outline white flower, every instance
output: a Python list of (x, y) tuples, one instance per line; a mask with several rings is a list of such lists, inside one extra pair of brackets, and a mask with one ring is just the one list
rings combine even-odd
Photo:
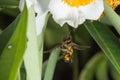
[(55, 21), (62, 26), (66, 23), (75, 28), (77, 28), (79, 24), (82, 24), (86, 19), (93, 20), (97, 20), (100, 16), (102, 13), (104, 9), (103, 2), (103, 0), (51, 0), (49, 5), (49, 9), (51, 13), (52, 14)]
[[(38, 36), (42, 31), (42, 30), (46, 23), (46, 18), (48, 11), (48, 5), (50, 0), (26, 0), (27, 7), (29, 10), (30, 6), (32, 6), (33, 4), (34, 8), (34, 9), (37, 15), (36, 18), (36, 30)], [(24, 5), (24, 0), (20, 0), (20, 2), (19, 7), (22, 12)]]

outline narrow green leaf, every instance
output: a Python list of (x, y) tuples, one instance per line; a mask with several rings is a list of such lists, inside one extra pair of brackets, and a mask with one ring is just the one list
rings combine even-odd
[(120, 73), (119, 75), (118, 71), (116, 71), (116, 69), (112, 66), (114, 65), (109, 64), (111, 77), (114, 79), (112, 80), (120, 80)]
[(0, 0), (0, 7), (7, 6), (14, 6), (12, 5), (17, 6), (19, 5), (19, 1), (17, 0)]
[(17, 76), (17, 80), (21, 80), (21, 77), (20, 70), (19, 68)]
[(86, 64), (81, 73), (79, 77), (79, 80), (93, 80), (94, 75), (97, 65), (98, 67), (99, 61), (100, 63), (103, 58), (103, 55), (101, 54), (97, 54), (93, 57), (92, 58), (87, 64)]
[[(44, 76), (46, 71), (47, 63), (48, 65), (48, 60), (47, 60), (45, 61), (44, 61), (42, 69), (42, 79)], [(58, 60), (58, 61), (62, 59), (63, 59), (63, 55), (59, 57)]]
[(24, 62), (25, 66), (27, 75), (27, 80), (41, 80), (41, 72), (40, 63), (41, 61), (39, 59), (39, 55), (40, 55), (38, 46), (37, 41), (36, 27), (34, 26), (36, 26), (35, 17), (34, 6), (31, 6), (28, 11), (28, 22), (27, 37), (28, 39), (26, 53), (25, 51)]
[(60, 50), (61, 49), (57, 48), (52, 51), (48, 61), (47, 68), (46, 68), (44, 80), (52, 80), (54, 73), (55, 68), (59, 54), (60, 54)]
[[(42, 20), (46, 19), (45, 20), (44, 25), (41, 26), (40, 24), (41, 28), (43, 26), (42, 32), (37, 36), (37, 40), (38, 44), (37, 42), (39, 51), (38, 55), (39, 53), (38, 59), (39, 57), (39, 62), (40, 66), (39, 67), (41, 72), (42, 73), (42, 69), (43, 61), (43, 48), (44, 40), (44, 36), (45, 30), (47, 25), (48, 19), (50, 15), (49, 13), (45, 13), (41, 20)], [(41, 73), (41, 76), (43, 75)], [(43, 19), (43, 18), (44, 18), (44, 19)]]
[(14, 8), (9, 7), (11, 8), (7, 7), (5, 7), (1, 9), (1, 12), (11, 16), (15, 17), (20, 13), (18, 7), (12, 7)]
[(24, 10), (21, 15), (20, 18), (20, 20), (17, 26), (15, 31), (10, 39), (8, 43), (4, 49), (4, 50), (0, 58), (0, 80), (16, 80), (18, 71), (19, 67), (20, 68), (22, 60), (23, 60), (23, 55), (26, 48), (26, 40), (27, 42), (26, 36), (27, 20), (27, 15), (28, 17), (27, 13), (27, 10), (26, 5), (24, 9)]
[(20, 72), (20, 74), (21, 80), (26, 80), (27, 74), (26, 76), (26, 71), (24, 67), (21, 67)]
[[(97, 80), (109, 80), (108, 76), (108, 72), (107, 59), (105, 59), (101, 60), (101, 61), (97, 66), (96, 72), (96, 76)], [(102, 52), (102, 54), (103, 54), (103, 53)]]
[(112, 10), (112, 9), (105, 1), (104, 5), (105, 7), (104, 12), (107, 18), (109, 19), (110, 23), (112, 23), (112, 24), (118, 32), (120, 35), (120, 17), (116, 14), (114, 10)]
[(84, 25), (85, 25), (86, 28), (89, 32), (93, 38), (98, 44), (103, 51), (107, 57), (112, 63), (119, 73), (120, 73), (120, 56), (119, 58), (120, 54), (120, 42), (118, 38), (111, 32), (113, 31), (110, 31), (110, 29), (104, 25), (98, 22), (96, 22), (93, 24), (88, 21), (86, 21)]
[(108, 25), (112, 25), (109, 20), (105, 15), (100, 21), (102, 23)]
[(19, 4), (19, 0), (0, 0), (0, 11), (12, 16), (17, 16), (19, 12), (19, 7), (18, 9)]
[[(78, 56), (75, 54), (73, 54), (73, 62), (74, 60), (73, 65), (73, 80), (78, 80), (78, 75), (79, 71), (78, 64)], [(76, 53), (76, 51), (73, 52)]]
[(48, 60), (44, 61), (42, 69), (42, 78), (44, 78), (45, 73), (48, 62)]

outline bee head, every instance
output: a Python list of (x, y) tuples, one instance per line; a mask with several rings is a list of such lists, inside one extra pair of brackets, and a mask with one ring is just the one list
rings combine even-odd
[(63, 41), (65, 44), (68, 44), (72, 42), (72, 37), (70, 36), (68, 36), (64, 38)]

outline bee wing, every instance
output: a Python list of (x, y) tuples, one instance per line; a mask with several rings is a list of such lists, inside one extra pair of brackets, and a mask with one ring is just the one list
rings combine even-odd
[(74, 49), (80, 50), (84, 50), (88, 48), (90, 48), (90, 46), (86, 46), (75, 44), (77, 43), (72, 43)]

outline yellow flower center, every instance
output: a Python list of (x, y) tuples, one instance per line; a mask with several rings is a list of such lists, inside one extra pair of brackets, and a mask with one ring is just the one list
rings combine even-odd
[(64, 0), (62, 1), (72, 7), (78, 7), (87, 5), (94, 1), (95, 3), (95, 0)]
[[(115, 10), (118, 5), (120, 5), (120, 0), (106, 0), (106, 1), (113, 10)], [(101, 18), (106, 14), (103, 13), (100, 18)]]
[(107, 3), (111, 6), (113, 10), (119, 5), (120, 5), (120, 0), (106, 0)]

